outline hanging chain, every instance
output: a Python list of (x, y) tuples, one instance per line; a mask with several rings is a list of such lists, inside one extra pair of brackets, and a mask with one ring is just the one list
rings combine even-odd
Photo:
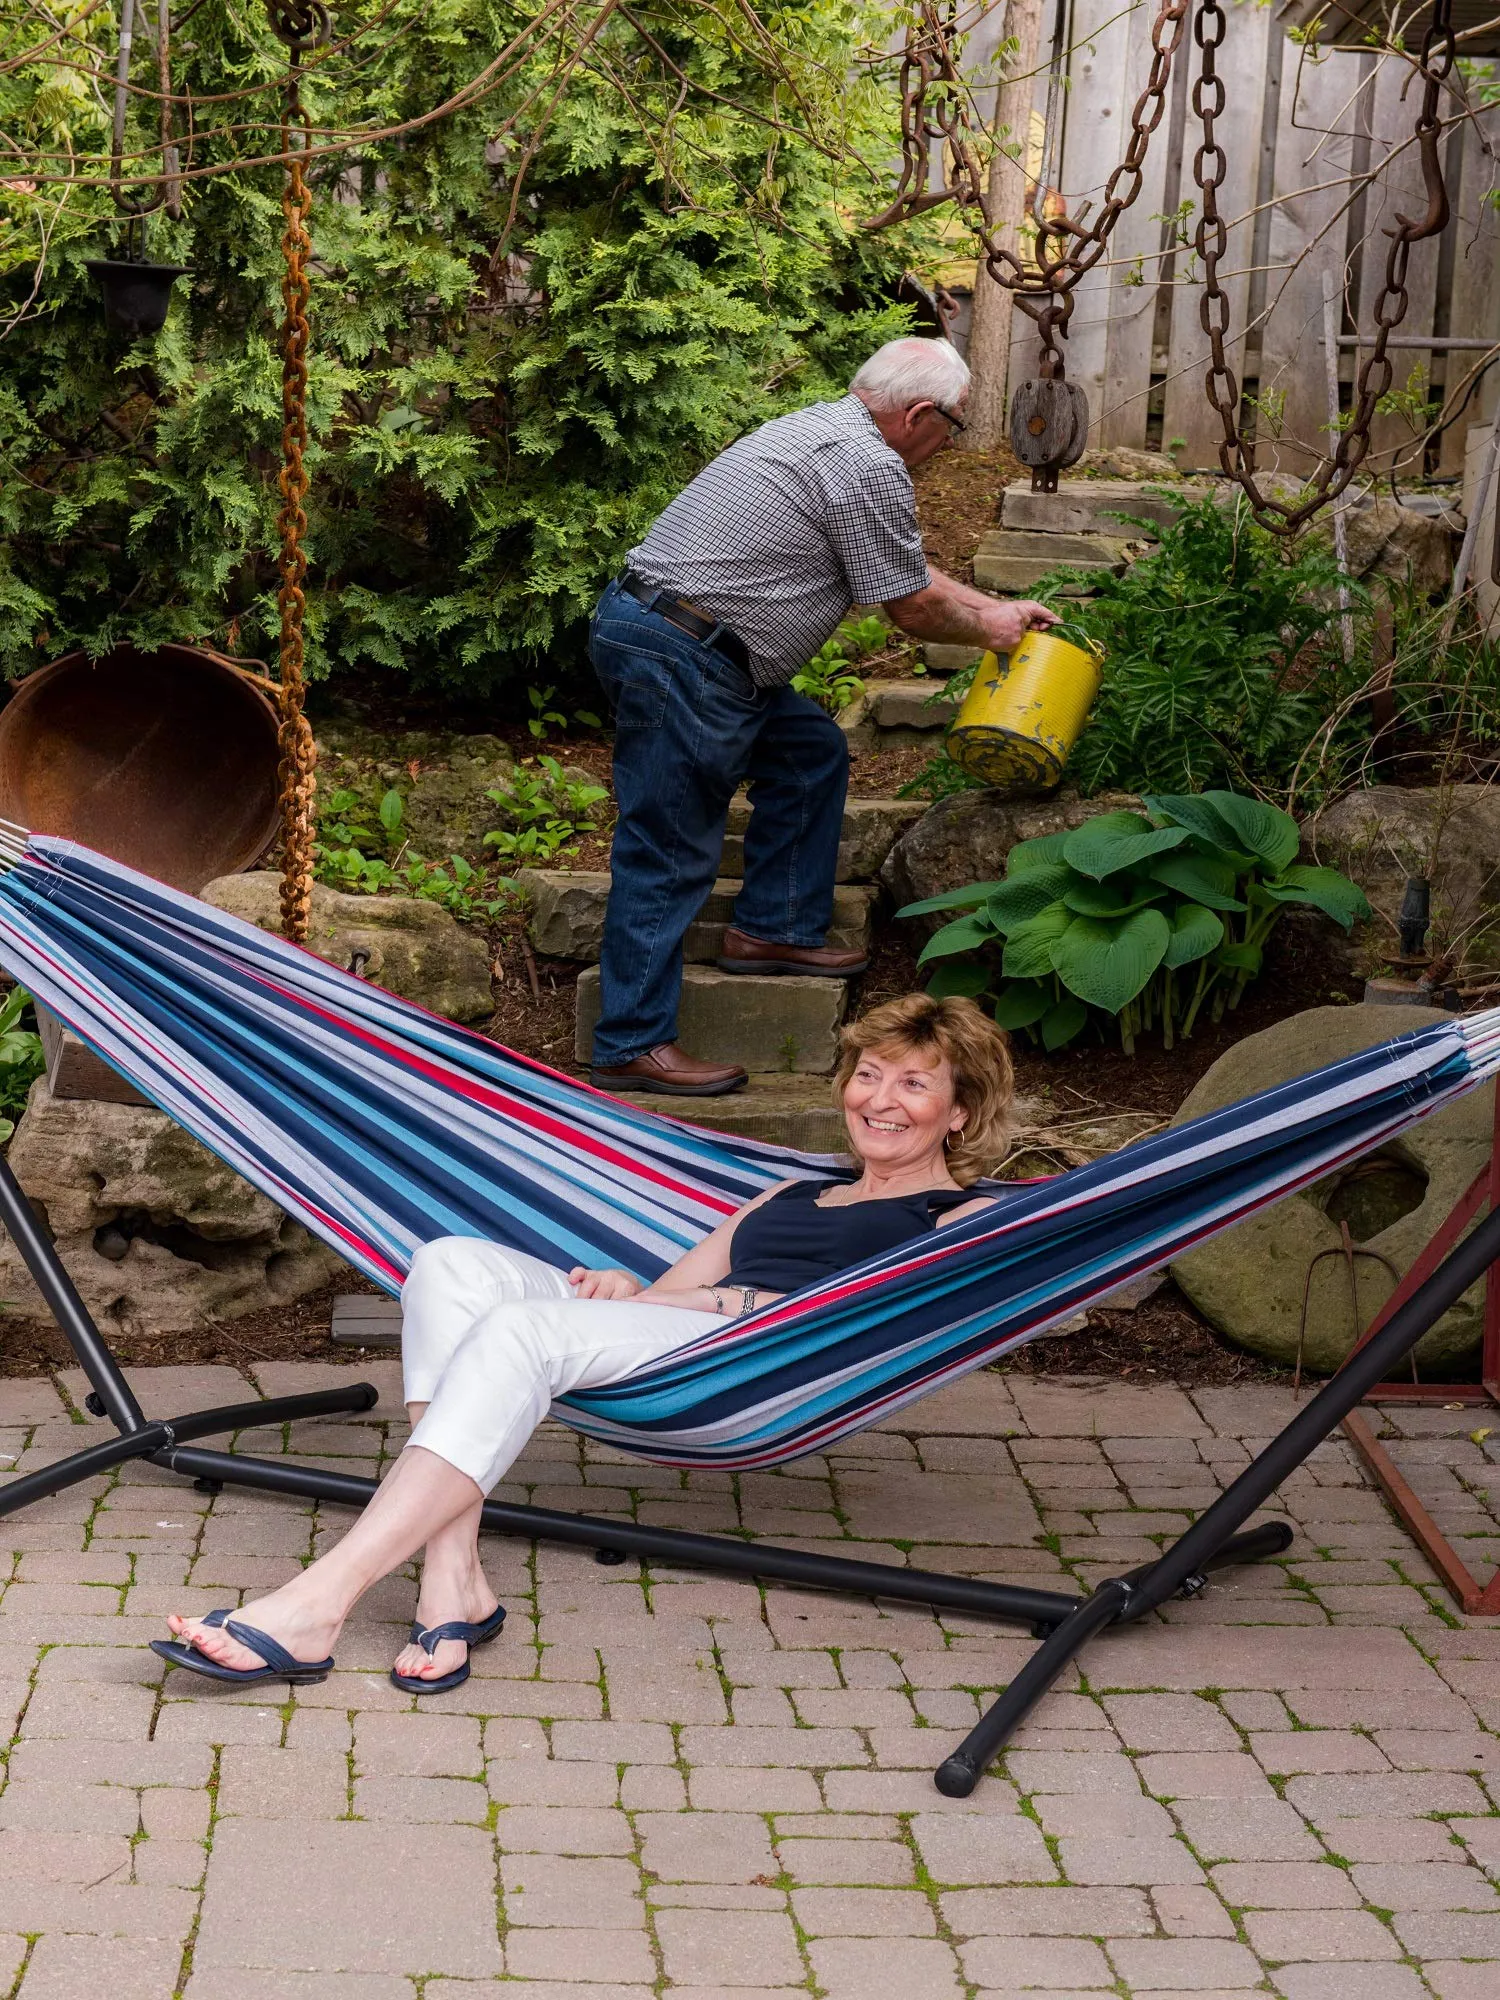
[(1218, 275), (1227, 240), (1227, 227), (1218, 209), (1217, 192), (1225, 176), (1226, 158), (1215, 136), (1215, 122), (1225, 107), (1225, 88), (1215, 60), (1227, 26), (1221, 0), (1201, 0), (1193, 30), (1201, 55), (1200, 73), (1193, 84), (1193, 105), (1203, 136), (1194, 158), (1194, 179), (1203, 197), (1194, 246), (1205, 273), (1199, 320), (1211, 348), (1204, 386), (1224, 430), (1218, 453), (1222, 470), (1244, 490), (1258, 523), (1276, 533), (1290, 535), (1349, 486), (1367, 454), (1377, 405), (1392, 385), (1393, 369), (1387, 351), (1390, 334), (1401, 324), (1408, 307), (1407, 276), (1411, 246), (1444, 230), (1450, 212), (1440, 155), (1442, 90), (1456, 56), (1451, 0), (1435, 0), (1416, 67), (1424, 89), (1415, 131), (1428, 208), (1420, 219), (1396, 214), (1382, 288), (1374, 309), (1375, 339), (1357, 375), (1353, 409), (1332, 456), (1322, 458), (1296, 505), (1282, 503), (1260, 489), (1255, 477), (1255, 448), (1240, 426), (1240, 384), (1224, 353), (1229, 330), (1229, 302)]
[(304, 711), (305, 501), (309, 483), (304, 460), (309, 437), (306, 410), (310, 332), (308, 320), (311, 192), (304, 176), (302, 156), (309, 123), (300, 92), (300, 55), (329, 34), (329, 15), (315, 0), (267, 0), (272, 29), (292, 52), (280, 141), (287, 162), (283, 194), (282, 464), (278, 479), (280, 661), (280, 800), (283, 858), (280, 900), (282, 935), (299, 944), (306, 939), (311, 905), (317, 751)]
[[(1044, 378), (1062, 380), (1066, 372), (1063, 348), (1078, 283), (1104, 256), (1120, 217), (1141, 193), (1147, 146), (1163, 115), (1173, 59), (1180, 44), (1190, 0), (1160, 0), (1152, 28), (1152, 61), (1147, 83), (1132, 109), (1127, 150), (1106, 183), (1098, 216), (1088, 228), (1063, 216), (1039, 220), (1036, 263), (1027, 263), (998, 241), (985, 205), (985, 177), (967, 106), (967, 88), (954, 51), (955, 13), (941, 14), (935, 0), (921, 0), (919, 19), (907, 35), (901, 70), (902, 174), (891, 206), (864, 226), (875, 231), (954, 199), (968, 210), (991, 278), (1014, 295), (1017, 307), (1038, 325), (1042, 343), (1040, 372)], [(943, 164), (943, 185), (935, 190), (931, 184), (935, 150)]]

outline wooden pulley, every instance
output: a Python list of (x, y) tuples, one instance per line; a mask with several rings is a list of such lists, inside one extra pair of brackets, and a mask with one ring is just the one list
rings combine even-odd
[(1010, 436), (1013, 450), (1020, 462), (1033, 468), (1032, 491), (1056, 491), (1058, 470), (1077, 462), (1086, 447), (1090, 418), (1087, 396), (1079, 384), (1063, 379), (1035, 379), (1020, 382), (1011, 401)]

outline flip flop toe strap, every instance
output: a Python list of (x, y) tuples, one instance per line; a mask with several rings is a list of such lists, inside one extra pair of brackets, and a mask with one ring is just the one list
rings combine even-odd
[(278, 1673), (302, 1673), (332, 1664), (329, 1662), (308, 1662), (297, 1659), (271, 1636), (226, 1614), (220, 1621), (228, 1634), (239, 1643), (258, 1655), (267, 1667)]
[(434, 1657), (438, 1644), (451, 1640), (471, 1645), (491, 1636), (496, 1622), (492, 1613), (491, 1618), (477, 1623), (453, 1620), (425, 1629), (413, 1625), (411, 1635), (413, 1642), (419, 1644), (429, 1657)]

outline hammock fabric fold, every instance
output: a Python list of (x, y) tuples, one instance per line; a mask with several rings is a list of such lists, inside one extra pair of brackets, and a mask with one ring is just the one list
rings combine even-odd
[[(652, 1278), (745, 1201), (782, 1179), (830, 1176), (838, 1161), (714, 1133), (610, 1097), (428, 1013), (273, 936), (68, 841), (18, 836), (0, 880), (0, 964), (148, 1099), (376, 1282), (395, 1292), (418, 1245), (448, 1233), (486, 1237), (559, 1264), (617, 1265)], [(707, 1335), (621, 1383), (564, 1399), (554, 1414), (579, 1430), (662, 1463), (745, 1469), (812, 1453), (1005, 1353), (1244, 1216), (1326, 1176), (1500, 1071), (1500, 1010), (1427, 1027), (1040, 1184), (1003, 1190), (990, 1210), (846, 1271)]]

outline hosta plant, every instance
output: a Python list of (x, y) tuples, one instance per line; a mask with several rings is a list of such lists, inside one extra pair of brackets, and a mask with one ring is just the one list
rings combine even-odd
[(1144, 799), (1145, 812), (1115, 811), (1096, 816), (1077, 829), (1021, 842), (1010, 850), (1004, 880), (971, 884), (904, 907), (901, 917), (948, 910), (957, 914), (928, 941), (920, 961), (936, 967), (929, 992), (990, 997), (999, 1024), (1028, 1033), (1050, 1051), (1071, 1043), (1091, 1023), (1115, 1022), (1127, 1053), (1141, 1033), (1159, 1026), (1166, 1047), (1190, 1032), (1206, 1007), (1216, 1021), (1260, 971), (1267, 938), (1287, 904), (1314, 905), (1347, 929), (1370, 908), (1358, 886), (1334, 869), (1298, 864), (1299, 830), (1290, 816), (1258, 800), (1225, 791)]

